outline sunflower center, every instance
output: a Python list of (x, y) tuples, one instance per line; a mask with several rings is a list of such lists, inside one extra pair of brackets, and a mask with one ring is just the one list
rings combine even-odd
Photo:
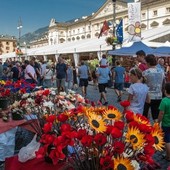
[(117, 167), (117, 170), (127, 170), (126, 166), (120, 163)]
[(99, 128), (99, 124), (98, 121), (94, 120), (92, 120), (92, 124), (94, 127)]
[(115, 118), (116, 117), (115, 114), (111, 113), (109, 113), (108, 116), (108, 118)]
[(137, 143), (138, 141), (137, 137), (135, 135), (131, 135), (130, 138), (130, 140), (133, 140), (133, 143)]
[(155, 144), (158, 144), (159, 142), (158, 138), (155, 136), (154, 135)]

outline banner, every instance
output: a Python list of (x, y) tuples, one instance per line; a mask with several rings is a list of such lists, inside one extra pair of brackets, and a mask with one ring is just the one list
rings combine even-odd
[(128, 15), (129, 23), (128, 27), (129, 41), (140, 41), (141, 39), (141, 2), (136, 2), (134, 3), (128, 3)]
[(122, 18), (118, 26), (117, 27), (116, 32), (116, 36), (119, 44), (122, 44), (123, 40), (123, 20)]

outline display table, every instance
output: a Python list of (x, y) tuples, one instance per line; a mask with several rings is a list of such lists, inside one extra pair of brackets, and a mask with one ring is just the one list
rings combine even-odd
[(64, 163), (62, 163), (55, 165), (45, 162), (44, 159), (39, 159), (35, 158), (24, 163), (19, 162), (18, 160), (18, 156), (12, 156), (14, 157), (6, 158), (5, 163), (5, 170), (69, 170), (69, 169), (71, 170), (71, 167), (69, 168), (68, 164)]
[(31, 126), (36, 126), (33, 124), (37, 124), (38, 121), (36, 119), (30, 120), (26, 121), (28, 120), (11, 120), (7, 122), (4, 122), (0, 117), (0, 134), (5, 132), (18, 126), (22, 127), (35, 133), (36, 133), (34, 128)]

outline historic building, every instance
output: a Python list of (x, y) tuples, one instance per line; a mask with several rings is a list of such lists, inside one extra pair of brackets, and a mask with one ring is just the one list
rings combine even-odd
[[(104, 21), (106, 20), (110, 25), (110, 34), (114, 33), (113, 32), (113, 21), (114, 15), (113, 13), (114, 9), (112, 0), (107, 0), (99, 10), (91, 15), (92, 16), (84, 16), (81, 18), (76, 19), (68, 22), (62, 23), (56, 22), (56, 20), (52, 18), (49, 27), (48, 41), (49, 45), (57, 44), (62, 43), (69, 42), (73, 42), (85, 39), (97, 38), (99, 34)], [(170, 1), (168, 0), (141, 0), (141, 28), (142, 30), (146, 30), (155, 28), (159, 27), (163, 27), (167, 25), (170, 25)], [(125, 32), (127, 32), (128, 28), (128, 12), (127, 3), (117, 0), (116, 3), (115, 12), (116, 10), (115, 18), (115, 22), (118, 23), (123, 18), (124, 23), (123, 27)], [(163, 39), (157, 38), (157, 41), (160, 42), (165, 41), (170, 39), (166, 35)]]
[(0, 55), (3, 54), (7, 53), (14, 52), (17, 46), (17, 42), (16, 38), (9, 36), (0, 35)]

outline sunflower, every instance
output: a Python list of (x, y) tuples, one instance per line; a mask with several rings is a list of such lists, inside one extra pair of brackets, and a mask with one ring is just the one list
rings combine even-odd
[(128, 129), (128, 130), (126, 134), (126, 139), (125, 141), (131, 144), (134, 150), (135, 150), (139, 149), (138, 150), (142, 148), (145, 141), (144, 137), (144, 133), (143, 135), (136, 127), (131, 127), (129, 128)]
[(115, 108), (111, 109), (105, 110), (103, 117), (104, 115), (103, 119), (115, 120), (116, 121), (120, 120), (122, 116), (122, 115), (123, 114), (116, 109)]
[(102, 133), (106, 131), (106, 128), (105, 123), (102, 118), (102, 117), (93, 113), (91, 113), (88, 117), (88, 121), (91, 128), (96, 130), (97, 132), (101, 132)]
[(119, 158), (115, 158), (114, 161), (114, 170), (134, 170), (134, 168), (131, 163), (131, 162), (128, 158), (118, 157)]
[(164, 142), (163, 131), (159, 128), (161, 127), (153, 126), (157, 128), (153, 129), (153, 132), (152, 130), (151, 134), (154, 138), (154, 142), (153, 146), (156, 150), (161, 151), (163, 150), (164, 146)]

